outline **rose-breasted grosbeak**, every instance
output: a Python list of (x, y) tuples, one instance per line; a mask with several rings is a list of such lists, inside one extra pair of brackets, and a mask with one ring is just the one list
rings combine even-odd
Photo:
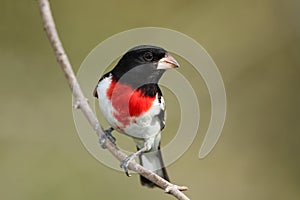
[[(109, 133), (114, 129), (133, 138), (137, 146), (138, 151), (131, 155), (121, 162), (121, 166), (128, 176), (128, 162), (138, 156), (140, 160), (141, 165), (157, 174), (163, 178), (169, 180), (162, 158), (160, 147), (161, 131), (165, 125), (165, 103), (160, 89), (157, 83), (166, 69), (179, 67), (177, 61), (165, 50), (159, 47), (146, 45), (142, 45), (133, 48), (126, 52), (114, 68), (100, 79), (94, 91), (94, 96), (98, 98), (100, 110), (108, 122), (113, 127), (104, 132), (114, 142), (114, 137)], [(141, 176), (141, 184), (152, 188), (155, 184)]]

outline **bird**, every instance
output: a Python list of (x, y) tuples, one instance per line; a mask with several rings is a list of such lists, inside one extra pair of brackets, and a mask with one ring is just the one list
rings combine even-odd
[[(100, 110), (104, 117), (111, 127), (104, 131), (105, 138), (101, 137), (100, 142), (102, 145), (107, 137), (114, 143), (116, 140), (111, 133), (114, 130), (120, 133), (132, 137), (138, 150), (121, 161), (120, 167), (124, 169), (125, 173), (129, 176), (128, 167), (129, 162), (138, 157), (141, 165), (168, 181), (170, 180), (164, 165), (160, 148), (161, 133), (165, 126), (165, 102), (161, 91), (158, 84), (159, 80), (167, 69), (179, 68), (179, 64), (173, 56), (161, 47), (149, 45), (139, 45), (128, 50), (119, 60), (114, 68), (110, 71), (102, 76), (95, 88), (93, 94), (98, 100)], [(140, 175), (140, 180), (142, 185), (152, 188), (157, 185)]]

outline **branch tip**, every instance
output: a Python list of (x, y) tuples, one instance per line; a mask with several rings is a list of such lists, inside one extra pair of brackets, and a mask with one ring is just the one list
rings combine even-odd
[(188, 190), (188, 187), (184, 186), (179, 186), (172, 184), (171, 184), (165, 188), (165, 192), (168, 193), (170, 193), (178, 191), (184, 191)]

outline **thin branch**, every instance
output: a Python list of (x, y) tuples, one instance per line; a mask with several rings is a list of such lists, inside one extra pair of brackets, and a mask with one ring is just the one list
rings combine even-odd
[[(98, 137), (104, 134), (101, 126), (95, 114), (89, 105), (87, 100), (84, 95), (81, 89), (73, 70), (69, 60), (65, 52), (57, 32), (53, 18), (48, 0), (39, 0), (38, 3), (45, 31), (53, 49), (57, 60), (66, 78), (73, 95), (74, 99), (74, 108), (80, 109), (87, 119), (95, 131)], [(179, 186), (172, 184), (149, 170), (146, 169), (134, 161), (129, 163), (129, 169), (136, 172), (146, 178), (150, 180), (163, 189), (167, 192), (171, 194), (178, 199), (183, 200), (188, 200), (190, 199), (181, 192), (183, 190), (187, 190), (187, 187), (183, 186)], [(114, 157), (115, 157), (120, 161), (124, 160), (128, 156), (122, 152), (109, 140), (105, 140), (104, 144)]]

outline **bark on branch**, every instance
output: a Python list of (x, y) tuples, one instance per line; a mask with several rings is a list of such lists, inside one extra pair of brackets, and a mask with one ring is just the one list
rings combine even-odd
[[(80, 109), (87, 119), (99, 138), (103, 134), (103, 130), (95, 114), (89, 105), (87, 100), (84, 95), (81, 89), (73, 70), (69, 60), (65, 52), (57, 32), (53, 18), (48, 0), (38, 0), (38, 4), (43, 23), (44, 28), (48, 38), (54, 51), (56, 58), (66, 78), (73, 95), (74, 99), (74, 108)], [(181, 200), (189, 200), (189, 198), (180, 191), (188, 189), (184, 186), (178, 186), (171, 183), (163, 179), (159, 176), (146, 169), (134, 161), (129, 163), (129, 169), (136, 172), (141, 175), (150, 180), (163, 189), (168, 193)], [(122, 152), (109, 140), (105, 140), (104, 144), (114, 157), (115, 157), (120, 161), (124, 160), (128, 156)]]

